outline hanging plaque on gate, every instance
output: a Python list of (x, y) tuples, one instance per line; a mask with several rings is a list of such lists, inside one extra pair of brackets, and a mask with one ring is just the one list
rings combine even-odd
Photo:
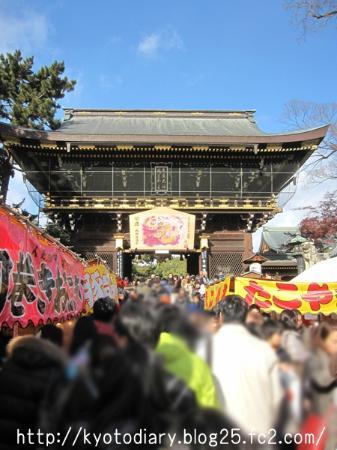
[(132, 249), (143, 250), (188, 250), (194, 248), (195, 216), (169, 208), (156, 208), (136, 214), (130, 215), (130, 243)]

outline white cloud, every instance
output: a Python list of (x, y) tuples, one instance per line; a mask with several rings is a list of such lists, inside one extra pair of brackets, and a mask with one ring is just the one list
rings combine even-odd
[(17, 49), (19, 49), (26, 53), (30, 53), (34, 50), (44, 47), (46, 45), (48, 34), (48, 24), (45, 16), (39, 13), (27, 13), (15, 15), (0, 11), (0, 52), (11, 52)]
[(152, 34), (145, 36), (139, 43), (138, 48), (138, 52), (143, 55), (146, 56), (154, 56), (157, 52), (160, 45), (160, 35), (157, 33), (152, 33)]
[(184, 47), (183, 42), (181, 37), (177, 31), (173, 29), (169, 29), (159, 32), (154, 32), (143, 37), (140, 41), (137, 48), (139, 54), (146, 57), (152, 57), (157, 56), (161, 52), (165, 52), (173, 50), (182, 50)]

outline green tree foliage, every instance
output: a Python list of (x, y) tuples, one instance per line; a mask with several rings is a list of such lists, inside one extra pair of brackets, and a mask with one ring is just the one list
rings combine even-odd
[(55, 117), (57, 111), (60, 107), (58, 100), (64, 97), (66, 93), (73, 90), (76, 82), (63, 75), (65, 67), (63, 62), (54, 61), (50, 66), (43, 66), (35, 72), (33, 68), (34, 62), (34, 57), (23, 58), (21, 52), (18, 50), (13, 53), (3, 54), (0, 55), (0, 118), (4, 119), (12, 124), (37, 129), (46, 129), (44, 128), (56, 129), (60, 123)]
[(155, 274), (161, 277), (166, 278), (171, 274), (176, 275), (186, 275), (187, 273), (187, 264), (186, 260), (182, 260), (175, 258), (171, 258), (173, 259), (167, 259), (163, 261), (158, 263), (155, 270)]
[[(68, 92), (73, 90), (76, 82), (63, 75), (65, 68), (64, 63), (56, 61), (49, 66), (44, 66), (34, 72), (34, 57), (23, 58), (21, 52), (18, 50), (13, 53), (0, 54), (0, 119), (15, 125), (37, 129), (55, 129), (60, 125), (60, 121), (55, 117), (60, 106), (58, 102)], [(12, 174), (11, 160), (0, 146), (0, 199), (6, 200), (9, 179)]]
[[(162, 261), (155, 263), (153, 255), (144, 254), (141, 259), (141, 263), (138, 259), (133, 261), (133, 277), (137, 279), (144, 279), (148, 278), (153, 274), (157, 275), (161, 277), (167, 278), (169, 274), (178, 275), (185, 275), (187, 272), (187, 264), (186, 260), (182, 260), (175, 258), (170, 259), (168, 258)], [(142, 263), (146, 262), (146, 264)]]
[(62, 229), (58, 224), (52, 223), (48, 223), (46, 227), (45, 228), (46, 232), (53, 237), (60, 240), (61, 243), (65, 245), (69, 245), (70, 243), (70, 233), (67, 231)]

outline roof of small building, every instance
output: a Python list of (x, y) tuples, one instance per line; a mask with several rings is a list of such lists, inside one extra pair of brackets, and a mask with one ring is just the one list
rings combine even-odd
[(262, 255), (258, 254), (260, 253), (256, 253), (254, 254), (253, 254), (249, 257), (244, 260), (243, 261), (244, 264), (261, 263), (266, 261), (268, 259)]
[[(261, 241), (260, 248), (260, 252), (265, 256), (268, 249), (273, 251), (277, 253), (285, 253), (286, 251), (285, 246), (289, 243), (291, 239), (299, 233), (299, 227), (271, 227), (265, 226), (263, 228)], [(267, 257), (270, 258), (269, 252)]]
[(297, 267), (297, 261), (294, 259), (277, 259), (273, 260), (269, 260), (263, 263), (262, 262), (262, 267), (266, 268), (269, 267)]

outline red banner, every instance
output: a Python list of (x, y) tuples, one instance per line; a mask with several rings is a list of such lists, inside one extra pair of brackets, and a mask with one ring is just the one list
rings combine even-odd
[(48, 319), (60, 321), (69, 319), (80, 314), (83, 307), (83, 289), (82, 285), (85, 266), (75, 255), (57, 242), (34, 227), (20, 219), (18, 215), (14, 214), (7, 208), (0, 206), (0, 326), (5, 324), (11, 327), (17, 322), (24, 327), (31, 323), (35, 325), (46, 323)]

